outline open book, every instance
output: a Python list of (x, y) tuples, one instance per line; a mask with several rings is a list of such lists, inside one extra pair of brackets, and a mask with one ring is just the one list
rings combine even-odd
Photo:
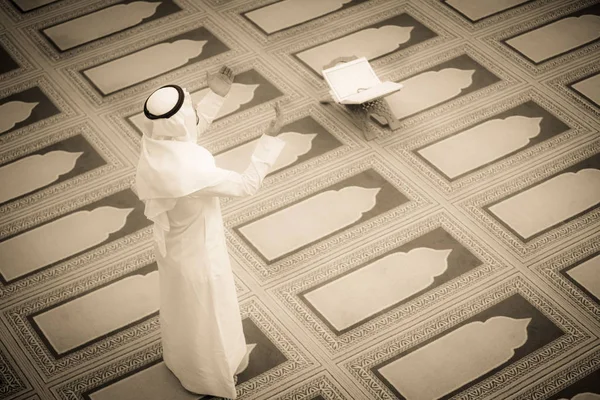
[(331, 89), (330, 92), (335, 101), (342, 104), (361, 104), (365, 102), (374, 100), (400, 90), (403, 86), (401, 84), (389, 81), (381, 82), (370, 65), (367, 59), (363, 57), (349, 62), (339, 64), (329, 69), (323, 70), (323, 75)]

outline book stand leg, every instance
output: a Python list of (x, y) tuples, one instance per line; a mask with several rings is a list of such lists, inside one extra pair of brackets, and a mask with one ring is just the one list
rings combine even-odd
[(394, 131), (400, 128), (400, 123), (393, 114), (392, 111), (387, 102), (383, 97), (382, 99), (378, 99), (370, 103), (369, 114), (375, 114), (386, 120), (388, 125), (392, 131)]
[[(355, 120), (362, 132), (366, 140), (371, 140), (377, 137), (369, 125), (369, 117), (368, 113), (363, 105), (345, 105), (353, 119)], [(325, 95), (318, 100), (322, 104), (339, 104), (329, 95)]]
[(362, 131), (365, 140), (369, 141), (375, 139), (377, 135), (369, 124), (369, 113), (364, 105), (353, 105), (347, 104), (346, 106)]
[(322, 104), (331, 104), (336, 103), (330, 95), (325, 95), (319, 99), (319, 103)]
[[(366, 140), (372, 140), (378, 136), (369, 125), (370, 117), (374, 114), (385, 120), (392, 131), (396, 130), (400, 127), (400, 123), (394, 116), (390, 107), (386, 100), (382, 98), (369, 102), (358, 105), (346, 104), (346, 107), (361, 129)], [(318, 100), (322, 104), (337, 104), (333, 98), (329, 95), (325, 95)]]

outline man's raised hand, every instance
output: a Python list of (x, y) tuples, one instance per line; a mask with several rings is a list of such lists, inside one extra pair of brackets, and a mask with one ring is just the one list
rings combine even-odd
[(279, 101), (274, 104), (275, 117), (269, 124), (265, 134), (271, 136), (277, 136), (279, 133), (283, 125), (283, 116), (281, 111)]
[(231, 87), (233, 81), (234, 75), (232, 70), (226, 66), (222, 66), (218, 73), (210, 75), (207, 70), (207, 80), (209, 88), (218, 95), (224, 98), (228, 93)]

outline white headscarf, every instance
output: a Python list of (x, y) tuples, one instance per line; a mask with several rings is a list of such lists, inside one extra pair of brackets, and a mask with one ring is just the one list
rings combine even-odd
[[(196, 144), (198, 131), (196, 116), (189, 93), (183, 88), (184, 98), (182, 106), (176, 113), (168, 118), (150, 119), (146, 117), (144, 133), (142, 138), (141, 151), (136, 174), (136, 187), (138, 196), (145, 204), (145, 216), (154, 222), (154, 237), (162, 257), (166, 256), (165, 235), (170, 229), (170, 224), (167, 212), (175, 207), (177, 199), (217, 183), (215, 177), (211, 172), (215, 167), (214, 157), (204, 148)], [(162, 87), (156, 91), (149, 99), (158, 100), (160, 104)]]

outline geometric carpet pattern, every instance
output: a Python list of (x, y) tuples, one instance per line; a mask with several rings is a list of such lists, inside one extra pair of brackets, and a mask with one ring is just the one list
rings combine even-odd
[[(208, 399), (186, 391), (163, 363), (158, 316), (158, 272), (153, 253), (151, 228), (133, 186), (144, 123), (142, 103), (154, 89), (168, 83), (182, 85), (197, 102), (207, 93), (206, 73), (227, 64), (237, 76), (220, 114), (199, 142), (215, 155), (218, 166), (243, 172), (256, 142), (273, 117), (272, 105), (279, 101), (286, 120), (279, 136), (288, 144), (256, 196), (222, 199), (221, 206), (250, 359), (237, 384), (238, 399), (315, 400), (360, 399), (600, 399), (600, 1), (596, 0), (202, 0), (6, 0), (0, 4), (0, 398), (14, 400)], [(378, 137), (367, 142), (349, 112), (337, 104), (319, 104), (328, 89), (320, 71), (335, 58), (344, 56), (367, 57), (380, 79), (403, 83), (404, 89), (386, 97), (399, 128), (393, 132), (375, 116), (368, 124)]]

